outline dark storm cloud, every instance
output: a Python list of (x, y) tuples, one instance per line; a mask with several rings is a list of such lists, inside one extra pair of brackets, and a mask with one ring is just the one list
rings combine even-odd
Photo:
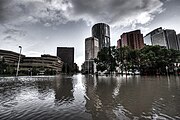
[[(91, 22), (96, 22), (103, 21), (112, 24), (128, 25), (130, 22), (130, 24), (135, 23), (140, 23), (144, 24), (144, 23), (148, 22), (153, 19), (154, 15), (162, 11), (162, 9), (163, 3), (159, 0), (92, 0), (73, 0), (71, 1), (72, 5), (72, 12), (74, 16), (80, 16), (84, 19), (88, 21), (90, 18)], [(146, 17), (143, 21), (141, 17)]]
[(102, 22), (106, 22), (113, 25), (124, 25), (124, 26), (137, 23), (144, 24), (152, 20), (155, 14), (156, 14), (162, 11), (163, 2), (159, 0), (1, 0), (0, 10), (1, 10), (0, 14), (1, 18), (0, 17), (0, 22), (4, 21), (16, 24), (20, 24), (29, 22), (30, 23), (38, 22), (46, 24), (60, 24), (65, 23), (69, 21), (74, 21), (83, 20), (89, 23)]
[[(56, 22), (62, 23), (65, 21), (62, 12), (64, 12), (60, 9), (59, 9), (52, 5), (52, 1), (50, 0), (1, 0), (0, 11), (1, 9), (0, 16), (1, 16), (0, 21), (2, 23), (9, 23), (18, 25), (25, 24), (41, 22), (47, 23), (45, 22), (58, 23)], [(56, 4), (54, 3), (53, 3), (54, 5)], [(59, 2), (58, 4), (60, 4)]]

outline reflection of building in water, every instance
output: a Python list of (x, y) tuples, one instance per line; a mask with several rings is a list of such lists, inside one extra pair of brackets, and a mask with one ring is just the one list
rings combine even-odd
[(88, 101), (87, 99), (86, 106), (85, 104), (87, 110), (92, 114), (92, 118), (95, 120), (98, 120), (117, 119), (117, 118), (113, 111), (117, 105), (117, 103), (113, 97), (114, 90), (116, 86), (116, 81), (112, 79), (106, 78), (105, 77), (101, 79), (93, 77), (87, 76), (90, 77), (86, 79), (87, 81), (86, 93), (89, 99)]
[(60, 76), (61, 77), (57, 77), (57, 80), (56, 78), (54, 87), (55, 95), (55, 99), (61, 102), (62, 101), (67, 101), (69, 102), (74, 100), (73, 91), (73, 86), (72, 79), (70, 78), (64, 78)]

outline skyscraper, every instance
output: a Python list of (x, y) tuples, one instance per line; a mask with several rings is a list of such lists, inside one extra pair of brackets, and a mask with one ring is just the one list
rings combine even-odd
[(85, 61), (82, 66), (82, 72), (85, 73), (95, 73), (96, 71), (96, 65), (94, 61), (95, 57), (96, 59), (99, 51), (99, 42), (97, 38), (93, 37), (88, 37), (90, 38), (86, 38), (85, 41)]
[(177, 34), (177, 38), (179, 49), (180, 51), (180, 34)]
[(99, 49), (99, 43), (97, 38), (93, 37), (88, 37), (90, 38), (86, 38), (85, 41), (85, 60), (87, 60), (97, 58), (97, 56)]
[(64, 68), (62, 69), (66, 69), (63, 71), (68, 72), (73, 72), (74, 68), (74, 48), (72, 47), (57, 47), (57, 56), (61, 58), (61, 59), (64, 63)]
[(118, 48), (122, 47), (122, 44), (120, 43), (122, 43), (120, 38), (117, 42), (117, 48)]
[(174, 30), (173, 30), (168, 29), (164, 30), (165, 35), (168, 49), (172, 49), (179, 50), (178, 42), (176, 34), (176, 31)]
[(99, 47), (100, 51), (103, 47), (110, 47), (110, 29), (109, 25), (108, 25), (104, 23), (99, 23), (95, 24), (92, 28), (92, 37), (94, 37), (98, 39), (99, 41)]
[(162, 27), (158, 28), (154, 30), (149, 33), (144, 37), (145, 43), (145, 44), (149, 45), (153, 45), (153, 46), (155, 45), (164, 46), (168, 49), (172, 49), (179, 50), (179, 44), (177, 39), (176, 32), (174, 30), (166, 29), (162, 29)]
[(132, 49), (140, 49), (144, 47), (143, 35), (142, 35), (140, 30), (136, 30), (135, 31), (131, 31), (131, 32), (124, 33), (121, 35), (121, 39), (120, 39), (116, 42), (118, 43), (118, 47), (122, 47), (127, 46), (131, 48)]

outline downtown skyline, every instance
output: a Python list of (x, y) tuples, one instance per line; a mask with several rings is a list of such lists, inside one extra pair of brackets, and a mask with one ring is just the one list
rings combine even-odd
[(91, 36), (91, 27), (95, 24), (99, 22), (103, 22), (109, 24), (111, 28), (110, 32), (111, 40), (111, 45), (114, 46), (122, 33), (137, 29), (141, 29), (144, 36), (149, 32), (156, 28), (161, 27), (168, 29), (174, 29), (177, 33), (180, 33), (180, 24), (177, 22), (180, 21), (180, 16), (178, 16), (178, 11), (180, 8), (180, 1), (176, 0), (136, 0), (138, 1), (128, 0), (125, 1), (121, 0), (108, 0), (105, 2), (96, 0), (92, 1), (80, 0), (36, 0), (1, 0), (0, 3), (0, 43), (0, 49), (11, 50), (17, 52), (19, 51), (18, 47), (20, 44), (23, 48), (22, 54), (26, 54), (28, 56), (39, 56), (42, 54), (47, 54), (56, 55), (56, 47), (75, 47), (75, 62), (80, 66), (84, 60), (84, 50), (85, 38)]

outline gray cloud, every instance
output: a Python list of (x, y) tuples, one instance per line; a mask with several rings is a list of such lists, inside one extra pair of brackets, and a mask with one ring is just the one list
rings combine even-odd
[(89, 1), (89, 3), (88, 0), (73, 0), (71, 1), (73, 6), (72, 9), (73, 15), (81, 16), (84, 19), (88, 21), (89, 20), (91, 20), (92, 23), (103, 21), (108, 23), (112, 25), (120, 25), (127, 26), (133, 24), (139, 23), (144, 24), (152, 20), (155, 14), (156, 14), (163, 10), (162, 9), (163, 3), (159, 0), (106, 0), (106, 2), (105, 2), (102, 0)]
[(26, 32), (22, 30), (14, 29), (6, 29), (4, 32), (4, 34), (8, 34), (12, 36), (17, 36), (24, 37), (26, 34)]
[(69, 21), (74, 21), (83, 20), (89, 23), (104, 22), (108, 23), (112, 25), (117, 25), (126, 26), (137, 23), (144, 24), (152, 20), (155, 14), (162, 12), (163, 1), (162, 3), (161, 0), (1, 0), (0, 3), (0, 22), (5, 22), (9, 23), (18, 24), (37, 23), (38, 22), (46, 24), (44, 25), (57, 24), (63, 24)]

